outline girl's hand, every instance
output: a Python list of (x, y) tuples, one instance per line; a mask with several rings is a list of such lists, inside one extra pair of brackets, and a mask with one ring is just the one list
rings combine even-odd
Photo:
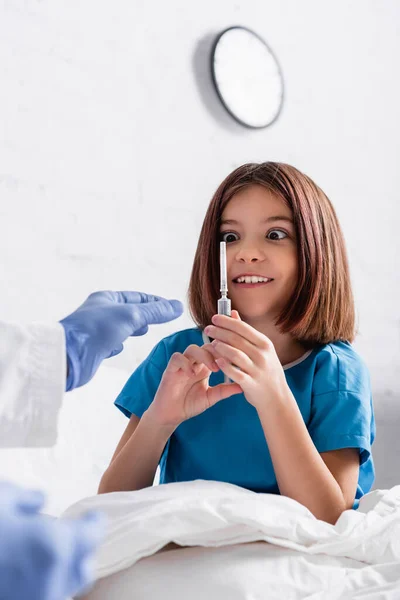
[(177, 427), (180, 423), (203, 412), (221, 400), (242, 392), (238, 383), (220, 384), (214, 387), (209, 387), (209, 378), (212, 372), (216, 372), (220, 370), (213, 357), (210, 343), (201, 347), (194, 345), (189, 346), (183, 354), (179, 353), (173, 354), (164, 373), (155, 397), (149, 409), (150, 413), (154, 416), (161, 425)]
[(241, 320), (237, 311), (232, 311), (232, 317), (221, 315), (213, 315), (212, 324), (205, 329), (205, 333), (215, 340), (211, 344), (215, 362), (223, 372), (233, 381), (240, 385), (247, 400), (251, 404), (258, 410), (263, 409), (270, 402), (287, 394), (288, 387), (282, 366), (279, 360), (272, 342), (263, 334)]

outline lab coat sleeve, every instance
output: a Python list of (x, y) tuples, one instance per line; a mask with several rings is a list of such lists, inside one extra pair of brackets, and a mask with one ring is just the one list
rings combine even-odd
[(61, 406), (66, 384), (66, 355), (64, 330), (60, 324), (50, 324), (34, 323), (27, 325), (0, 321), (0, 447), (36, 447), (51, 446), (56, 443), (58, 415)]

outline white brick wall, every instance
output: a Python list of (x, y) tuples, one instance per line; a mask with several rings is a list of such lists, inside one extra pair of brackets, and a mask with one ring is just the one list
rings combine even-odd
[[(399, 397), (400, 336), (399, 217), (400, 84), (398, 74), (400, 6), (393, 0), (379, 3), (341, 0), (330, 4), (316, 0), (268, 2), (253, 0), (185, 2), (181, 0), (146, 2), (128, 0), (106, 1), (0, 0), (0, 275), (1, 285), (0, 308), (3, 319), (60, 319), (96, 288), (138, 289), (184, 299), (199, 229), (208, 202), (219, 181), (239, 163), (272, 159), (287, 161), (306, 171), (329, 194), (339, 213), (347, 240), (360, 320), (360, 334), (357, 345), (369, 365), (376, 395)], [(269, 42), (281, 62), (286, 82), (286, 103), (278, 123), (263, 131), (249, 131), (233, 123), (218, 104), (207, 75), (209, 36), (232, 24), (243, 24), (256, 30)], [(145, 338), (128, 342), (126, 352), (114, 361), (126, 369), (139, 362), (159, 338), (190, 323), (188, 315), (178, 322), (155, 329)]]

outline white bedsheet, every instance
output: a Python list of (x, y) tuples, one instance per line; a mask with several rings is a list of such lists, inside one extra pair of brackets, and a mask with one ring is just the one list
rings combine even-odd
[[(345, 511), (335, 526), (316, 520), (309, 511), (293, 500), (279, 496), (254, 493), (232, 485), (206, 481), (164, 485), (133, 492), (106, 494), (82, 500), (68, 509), (64, 516), (75, 516), (89, 509), (103, 510), (109, 517), (108, 535), (97, 556), (97, 577), (102, 579), (90, 595), (90, 599), (114, 598), (109, 590), (118, 588), (118, 600), (148, 598), (196, 598), (205, 597), (209, 600), (220, 598), (270, 598), (400, 598), (400, 486), (373, 492), (363, 498), (358, 511)], [(170, 542), (183, 546), (202, 547), (170, 550), (154, 554)]]

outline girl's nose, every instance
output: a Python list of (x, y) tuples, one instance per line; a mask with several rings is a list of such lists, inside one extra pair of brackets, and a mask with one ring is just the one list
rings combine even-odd
[(238, 251), (236, 255), (236, 261), (244, 263), (252, 263), (261, 261), (265, 258), (263, 254), (256, 246), (252, 245), (242, 246)]

